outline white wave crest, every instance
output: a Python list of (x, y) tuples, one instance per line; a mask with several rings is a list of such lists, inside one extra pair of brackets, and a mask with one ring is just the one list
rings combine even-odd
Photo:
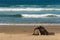
[(41, 15), (37, 14), (23, 14), (21, 15), (25, 18), (39, 18), (43, 17), (41, 18), (46, 17), (60, 17), (60, 15), (54, 14), (39, 14)]
[(0, 11), (37, 11), (48, 10), (60, 10), (60, 9), (56, 8), (0, 8)]

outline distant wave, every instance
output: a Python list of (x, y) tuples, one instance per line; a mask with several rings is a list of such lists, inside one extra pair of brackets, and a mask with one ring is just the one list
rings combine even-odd
[(39, 14), (41, 15), (37, 14), (23, 14), (21, 15), (25, 18), (39, 18), (50, 17), (60, 17), (60, 15), (54, 14)]
[(60, 10), (59, 8), (0, 8), (0, 11), (38, 11), (47, 10), (51, 11), (49, 10)]
[(22, 17), (22, 15), (18, 14), (14, 15), (0, 15), (0, 17)]
[(17, 8), (19, 7), (20, 8), (60, 8), (60, 5), (12, 5), (8, 7)]

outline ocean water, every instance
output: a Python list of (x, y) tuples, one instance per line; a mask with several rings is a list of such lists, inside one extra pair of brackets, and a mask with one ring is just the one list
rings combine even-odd
[(0, 23), (60, 23), (60, 5), (45, 5), (47, 6), (41, 5), (12, 5), (14, 6), (6, 7), (0, 7)]

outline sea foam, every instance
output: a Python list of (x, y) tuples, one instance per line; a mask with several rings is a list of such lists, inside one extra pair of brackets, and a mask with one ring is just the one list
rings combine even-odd
[(60, 9), (56, 8), (0, 8), (0, 11), (37, 11), (48, 10), (60, 10)]
[(54, 14), (23, 14), (21, 15), (25, 18), (38, 18), (43, 17), (41, 18), (48, 17), (60, 17), (60, 15)]

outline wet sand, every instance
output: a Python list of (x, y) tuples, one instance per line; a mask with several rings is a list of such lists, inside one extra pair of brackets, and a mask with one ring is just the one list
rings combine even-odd
[(0, 40), (60, 40), (60, 25), (41, 25), (43, 26), (50, 32), (54, 32), (56, 34), (54, 35), (47, 35), (49, 36), (45, 35), (37, 35), (39, 36), (32, 35), (33, 31), (34, 28), (40, 25), (0, 25)]

